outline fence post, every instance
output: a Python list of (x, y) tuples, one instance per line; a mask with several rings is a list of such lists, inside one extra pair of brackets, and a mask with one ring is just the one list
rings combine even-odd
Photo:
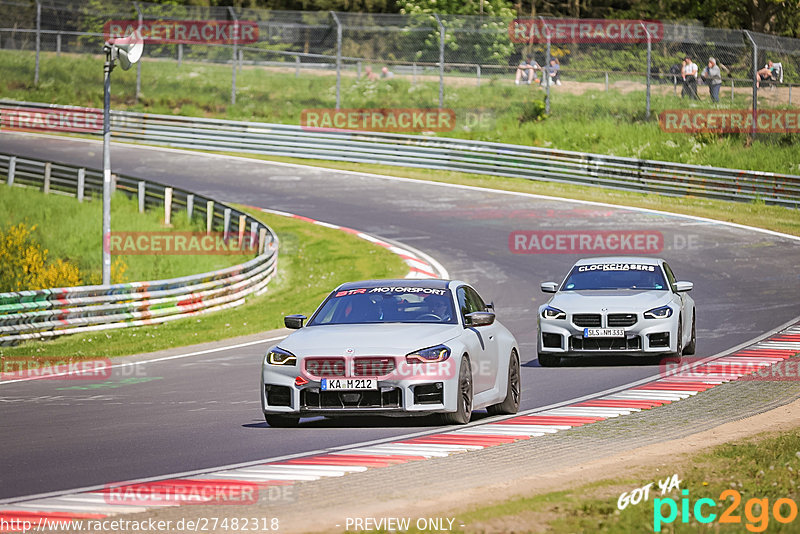
[(329, 11), (337, 27), (336, 63), (336, 110), (340, 109), (341, 99), (340, 90), (341, 92), (341, 70), (342, 48), (342, 27), (338, 17), (334, 11)]
[(178, 64), (178, 68), (182, 67), (183, 49), (183, 43), (178, 43), (177, 58)]
[(413, 62), (412, 65), (412, 85), (415, 85), (417, 80), (416, 81), (417, 73), (417, 66), (416, 62)]
[(359, 61), (357, 61), (357, 79), (360, 79), (361, 77), (361, 71), (362, 63), (359, 59)]
[(607, 94), (609, 91), (609, 76), (607, 70), (605, 73), (605, 90)]
[(214, 201), (208, 200), (206, 204), (206, 231), (207, 235), (211, 233), (212, 229), (213, 222), (214, 208)]
[(479, 63), (476, 67), (477, 82), (477, 86), (480, 87), (481, 79), (481, 67)]
[(223, 214), (224, 212), (223, 235), (223, 240), (227, 241), (229, 234), (230, 225), (231, 209), (229, 208), (225, 208)]
[(40, 61), (41, 35), (41, 4), (40, 0), (36, 0), (36, 33), (35, 46), (36, 50), (35, 57), (35, 62), (34, 85), (38, 85), (39, 81)]
[(78, 182), (76, 195), (79, 202), (83, 202), (85, 191), (85, 169), (81, 167), (78, 171)]
[(640, 21), (640, 24), (647, 34), (647, 54), (646, 77), (647, 75), (646, 84), (646, 109), (645, 118), (649, 119), (650, 115), (651, 93), (651, 50), (652, 42), (651, 35), (644, 23)]
[(171, 223), (172, 200), (173, 194), (173, 188), (167, 187), (164, 191), (165, 195), (164, 204), (165, 215), (164, 216), (165, 225), (169, 226)]
[(731, 81), (731, 101), (733, 104), (734, 100), (734, 90), (735, 82), (732, 78)]
[(788, 95), (788, 103), (791, 107), (792, 97), (792, 84), (789, 84), (788, 87), (789, 88)]
[(61, 53), (62, 37), (60, 32), (56, 35), (56, 40), (57, 56), (60, 57)]
[(50, 190), (50, 183), (52, 166), (52, 162), (46, 162), (44, 168), (43, 191), (44, 194), (49, 194)]
[(299, 56), (295, 56), (295, 78), (298, 78), (299, 76), (300, 62), (300, 58)]
[[(135, 102), (138, 103), (140, 95), (141, 87), (141, 75), (142, 61), (136, 61), (137, 72), (136, 77), (135, 98)], [(134, 5), (137, 11), (138, 15), (138, 23), (137, 30), (141, 32), (141, 28), (143, 21), (143, 14), (140, 8), (139, 2), (135, 2)]]
[(545, 65), (543, 71), (543, 77), (545, 81), (546, 92), (545, 103), (545, 113), (550, 114), (550, 76), (548, 70), (551, 58), (551, 30), (542, 16), (537, 17), (542, 21), (543, 26), (546, 32), (546, 56)]
[(250, 236), (248, 248), (251, 249), (255, 248), (258, 225), (257, 221), (251, 221), (250, 228)]
[(17, 156), (12, 156), (9, 160), (7, 183), (8, 187), (13, 186), (15, 175), (15, 171)]
[(146, 181), (138, 181), (138, 207), (139, 213), (143, 213), (145, 209), (146, 191)]
[(239, 49), (238, 54), (238, 70), (241, 72), (243, 64), (243, 50), (241, 49)]
[(444, 57), (445, 35), (445, 28), (438, 14), (434, 14), (439, 28), (440, 37), (439, 50), (439, 109), (443, 108), (444, 92)]
[(267, 233), (266, 229), (262, 227), (259, 231), (259, 239), (258, 248), (259, 254), (260, 254), (264, 253), (266, 245), (266, 239)]
[(193, 214), (194, 204), (194, 194), (188, 194), (187, 197), (187, 219), (191, 222)]
[(751, 138), (752, 140), (755, 136), (757, 125), (757, 94), (758, 88), (757, 84), (758, 80), (758, 48), (749, 31), (743, 30), (744, 33), (752, 45), (753, 49), (752, 59), (753, 63), (752, 98), (752, 123)]
[[(232, 81), (231, 100), (231, 104), (235, 106), (236, 100), (236, 82), (237, 60), (237, 40), (234, 38), (232, 62)], [(239, 36), (238, 20), (232, 6), (228, 6), (229, 13), (234, 22), (234, 35)]]

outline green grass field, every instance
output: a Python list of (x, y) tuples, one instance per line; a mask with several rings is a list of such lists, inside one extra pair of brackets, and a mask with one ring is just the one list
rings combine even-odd
[[(4, 229), (19, 223), (25, 223), (29, 228), (35, 226), (32, 236), (48, 251), (48, 261), (58, 259), (67, 260), (77, 266), (82, 274), (82, 285), (101, 283), (102, 239), (102, 198), (92, 198), (80, 203), (73, 197), (54, 194), (45, 195), (37, 189), (14, 187), (10, 188), (0, 183), (0, 228)], [(228, 255), (113, 255), (112, 261), (120, 257), (127, 267), (124, 273), (124, 281), (158, 280), (212, 271), (247, 261), (252, 256)], [(204, 221), (198, 219), (191, 225), (185, 216), (173, 216), (171, 227), (163, 225), (163, 211), (155, 210), (139, 214), (137, 201), (117, 192), (112, 198), (112, 232), (136, 231), (143, 232), (205, 231)]]
[(285, 217), (269, 214), (243, 207), (239, 207), (270, 226), (278, 234), (280, 241), (279, 269), (267, 292), (261, 296), (248, 298), (246, 304), (220, 313), (213, 313), (154, 326), (131, 328), (63, 337), (44, 343), (38, 342), (28, 343), (15, 347), (0, 347), (0, 356), (30, 356), (36, 358), (58, 358), (87, 359), (135, 354), (246, 335), (283, 327), (282, 316), (293, 313), (302, 313), (309, 316), (326, 295), (340, 283), (354, 280), (403, 277), (409, 270), (400, 258), (383, 248), (344, 232)]
[[(657, 113), (667, 109), (710, 107), (708, 100), (690, 104), (673, 95), (671, 86), (656, 86), (653, 90), (651, 119), (644, 120), (644, 90), (628, 92), (596, 90), (576, 91), (577, 81), (552, 89), (552, 112), (546, 120), (521, 122), (522, 113), (544, 99), (542, 90), (534, 86), (514, 86), (509, 77), (486, 78), (479, 88), (471, 79), (450, 77), (446, 81), (445, 107), (455, 109), (459, 121), (455, 130), (441, 135), (693, 164), (800, 174), (800, 134), (768, 134), (749, 144), (744, 134), (698, 134), (664, 133), (657, 124)], [(134, 102), (135, 70), (114, 70), (112, 86), (112, 108), (146, 112), (298, 124), (303, 109), (335, 107), (335, 76), (328, 74), (303, 73), (296, 78), (289, 63), (285, 69), (246, 66), (237, 75), (237, 104), (230, 105), (231, 66), (186, 62), (179, 68), (176, 62), (165, 60), (145, 60), (142, 69), (142, 93), (139, 103)], [(102, 60), (100, 56), (42, 55), (39, 86), (33, 86), (33, 55), (28, 52), (0, 51), (0, 97), (14, 99), (102, 108)], [(351, 74), (342, 77), (342, 108), (431, 107), (438, 106), (438, 84), (433, 78), (413, 84), (408, 77), (398, 76), (390, 81), (360, 82)], [(740, 92), (733, 103), (725, 97), (721, 106), (745, 109), (749, 107), (748, 91)], [(464, 113), (480, 113), (481, 123), (466, 124)]]

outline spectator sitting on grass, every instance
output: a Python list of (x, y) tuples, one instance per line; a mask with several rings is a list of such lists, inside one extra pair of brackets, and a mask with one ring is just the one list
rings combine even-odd
[(520, 62), (516, 71), (515, 84), (519, 85), (521, 81), (530, 85), (531, 81), (535, 79), (536, 83), (539, 83), (539, 79), (535, 78), (535, 71), (541, 69), (537, 62), (530, 56), (528, 56), (526, 61)]
[(774, 64), (770, 59), (765, 66), (757, 72), (758, 76), (756, 82), (757, 80), (757, 88), (760, 87), (760, 83), (763, 81), (777, 81), (778, 78), (777, 73), (777, 68)]
[(549, 64), (546, 68), (547, 75), (551, 84), (561, 85), (560, 74), (560, 65), (558, 59), (552, 57)]
[(381, 71), (381, 73), (380, 77), (384, 79), (389, 79), (393, 78), (394, 74), (390, 71), (389, 71), (388, 67), (383, 67)]
[(364, 77), (369, 81), (374, 81), (377, 79), (377, 75), (373, 72), (371, 67), (366, 65), (365, 70)]

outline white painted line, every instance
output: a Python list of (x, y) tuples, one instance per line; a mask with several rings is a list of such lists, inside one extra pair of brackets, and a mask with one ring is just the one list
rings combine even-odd
[(547, 434), (545, 432), (528, 430), (502, 430), (498, 431), (482, 427), (475, 427), (470, 429), (466, 429), (460, 432), (465, 435), (473, 435), (480, 436), (484, 435), (513, 437), (518, 436), (543, 436)]
[(297, 469), (280, 469), (278, 465), (275, 467), (262, 467), (244, 468), (240, 470), (236, 470), (235, 473), (249, 474), (267, 477), (274, 475), (297, 476), (331, 476), (336, 477), (344, 475), (346, 471), (339, 469), (335, 470), (323, 469), (302, 466)]
[(675, 401), (682, 400), (688, 397), (690, 395), (676, 394), (668, 394), (661, 392), (655, 392), (652, 391), (648, 392), (621, 392), (604, 398), (612, 400), (645, 400), (668, 401)]
[(573, 427), (569, 425), (558, 425), (536, 424), (512, 424), (492, 423), (486, 426), (493, 428), (509, 428), (518, 427), (528, 429), (544, 431), (544, 432), (566, 430), (572, 429)]
[(345, 472), (360, 472), (365, 471), (369, 468), (362, 466), (343, 466), (323, 464), (269, 464), (264, 467), (267, 467), (277, 469), (284, 469), (287, 471), (299, 471), (303, 470), (314, 471), (327, 471), (336, 472), (340, 471)]
[(617, 415), (628, 414), (639, 411), (641, 410), (636, 408), (594, 407), (581, 407), (568, 407), (560, 408), (548, 411), (545, 415), (551, 415), (555, 416), (562, 415), (592, 416), (599, 415)]
[[(141, 506), (109, 505), (69, 503), (62, 502), (56, 499), (44, 499), (46, 500), (32, 501), (14, 504), (15, 508), (22, 508), (26, 511), (49, 512), (55, 512), (59, 511), (68, 512), (99, 513), (137, 513), (147, 511), (147, 507)], [(8, 511), (3, 508), (3, 512)]]
[[(466, 452), (466, 448), (458, 451), (449, 451), (425, 449), (419, 449), (407, 447), (384, 447), (380, 448), (374, 447), (366, 447), (364, 448), (354, 449), (349, 452), (353, 453), (371, 455), (378, 454), (390, 456), (396, 455), (419, 456), (424, 456), (428, 458), (433, 457), (444, 457), (448, 456), (453, 452)], [(337, 454), (345, 455), (349, 453), (332, 453)]]
[(268, 482), (273, 480), (278, 481), (310, 481), (319, 480), (322, 476), (302, 475), (280, 474), (276, 474), (268, 476), (252, 473), (245, 473), (237, 470), (208, 474), (203, 477), (207, 479), (220, 480), (238, 480), (258, 482)]

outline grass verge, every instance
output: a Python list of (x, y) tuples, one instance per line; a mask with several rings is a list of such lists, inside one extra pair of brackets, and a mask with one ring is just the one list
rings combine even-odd
[[(56, 194), (45, 195), (37, 189), (0, 185), (0, 228), (4, 229), (23, 222), (28, 228), (36, 227), (31, 236), (48, 251), (48, 261), (63, 259), (77, 266), (81, 274), (81, 285), (101, 284), (102, 199), (98, 197), (79, 203), (75, 198)], [(145, 280), (165, 279), (216, 270), (240, 263), (250, 258), (238, 255), (113, 255), (112, 260), (116, 262), (114, 272), (122, 275), (114, 278), (114, 283)], [(112, 232), (153, 232), (204, 231), (205, 227), (202, 221), (189, 222), (185, 216), (175, 216), (169, 228), (163, 224), (163, 211), (155, 210), (139, 213), (137, 200), (117, 192), (112, 198)]]
[[(444, 106), (457, 112), (455, 129), (437, 135), (667, 161), (794, 174), (800, 174), (798, 133), (760, 134), (752, 144), (745, 134), (688, 134), (663, 132), (656, 121), (660, 112), (671, 109), (712, 108), (749, 109), (751, 92), (745, 88), (714, 106), (708, 101), (685, 102), (675, 95), (672, 86), (653, 86), (650, 119), (645, 118), (644, 84), (634, 84), (634, 91), (592, 89), (592, 85), (566, 79), (563, 86), (551, 88), (551, 115), (542, 117), (544, 92), (536, 86), (514, 86), (511, 76), (487, 77), (479, 87), (473, 78), (446, 76)], [(227, 65), (187, 62), (145, 60), (142, 69), (142, 90), (138, 103), (134, 98), (136, 70), (114, 72), (112, 107), (120, 110), (294, 124), (299, 124), (303, 109), (336, 107), (336, 77), (330, 72), (303, 73), (295, 78), (291, 64), (284, 68), (246, 66), (237, 75), (237, 104), (230, 104), (231, 70)], [(34, 53), (4, 50), (0, 52), (0, 95), (12, 99), (102, 108), (102, 56), (42, 53), (40, 83), (33, 85)], [(414, 82), (407, 76), (397, 76), (391, 80), (366, 81), (347, 71), (341, 80), (341, 108), (434, 108), (439, 105), (438, 84), (434, 77)], [(759, 99), (760, 110), (773, 104), (766, 91)]]
[(603, 188), (529, 180), (517, 178), (498, 177), (447, 171), (426, 170), (382, 165), (336, 162), (285, 157), (230, 153), (229, 155), (265, 160), (376, 174), (463, 185), (605, 203), (622, 206), (636, 207), (702, 217), (760, 228), (800, 236), (800, 210), (771, 205), (760, 202), (736, 202), (694, 197), (677, 197), (621, 191)]
[[(562, 533), (585, 532), (649, 532), (656, 531), (677, 533), (711, 529), (740, 532), (797, 532), (798, 522), (796, 511), (800, 495), (800, 427), (787, 432), (764, 434), (724, 444), (704, 453), (692, 455), (679, 463), (660, 467), (658, 473), (643, 473), (643, 478), (607, 479), (568, 490), (514, 499), (501, 504), (476, 508), (459, 514), (457, 523), (466, 524), (465, 532), (545, 532)], [(623, 492), (629, 493), (653, 481), (648, 500), (635, 505), (629, 504), (622, 510), (618, 510), (618, 499)], [(783, 523), (776, 519), (774, 508), (778, 499), (789, 499), (794, 503), (795, 517), (791, 522)], [(662, 495), (655, 478), (668, 479), (674, 472), (680, 477), (680, 490), (688, 490), (689, 494), (684, 496), (677, 488)], [(694, 515), (695, 504), (701, 499), (711, 499), (715, 504), (705, 503), (700, 510), (706, 518), (715, 513), (715, 518), (707, 525), (701, 524)], [(670, 517), (669, 499), (674, 499), (678, 515), (671, 522), (655, 521), (656, 517)], [(791, 517), (791, 505), (783, 501), (780, 507), (781, 517)], [(730, 510), (731, 524), (721, 524), (720, 519), (725, 510)], [(686, 523), (682, 517), (682, 500), (688, 499)], [(741, 502), (735, 504), (737, 494)]]
[(42, 359), (51, 358), (79, 360), (135, 354), (246, 335), (283, 327), (282, 316), (292, 313), (310, 314), (327, 294), (337, 285), (346, 281), (365, 279), (404, 277), (408, 269), (400, 258), (387, 250), (344, 232), (239, 206), (243, 210), (266, 223), (278, 234), (281, 243), (278, 272), (264, 295), (248, 299), (246, 304), (224, 312), (198, 316), (158, 325), (66, 336), (45, 343), (39, 342), (26, 343), (16, 347), (0, 347), (0, 356), (29, 356)]

